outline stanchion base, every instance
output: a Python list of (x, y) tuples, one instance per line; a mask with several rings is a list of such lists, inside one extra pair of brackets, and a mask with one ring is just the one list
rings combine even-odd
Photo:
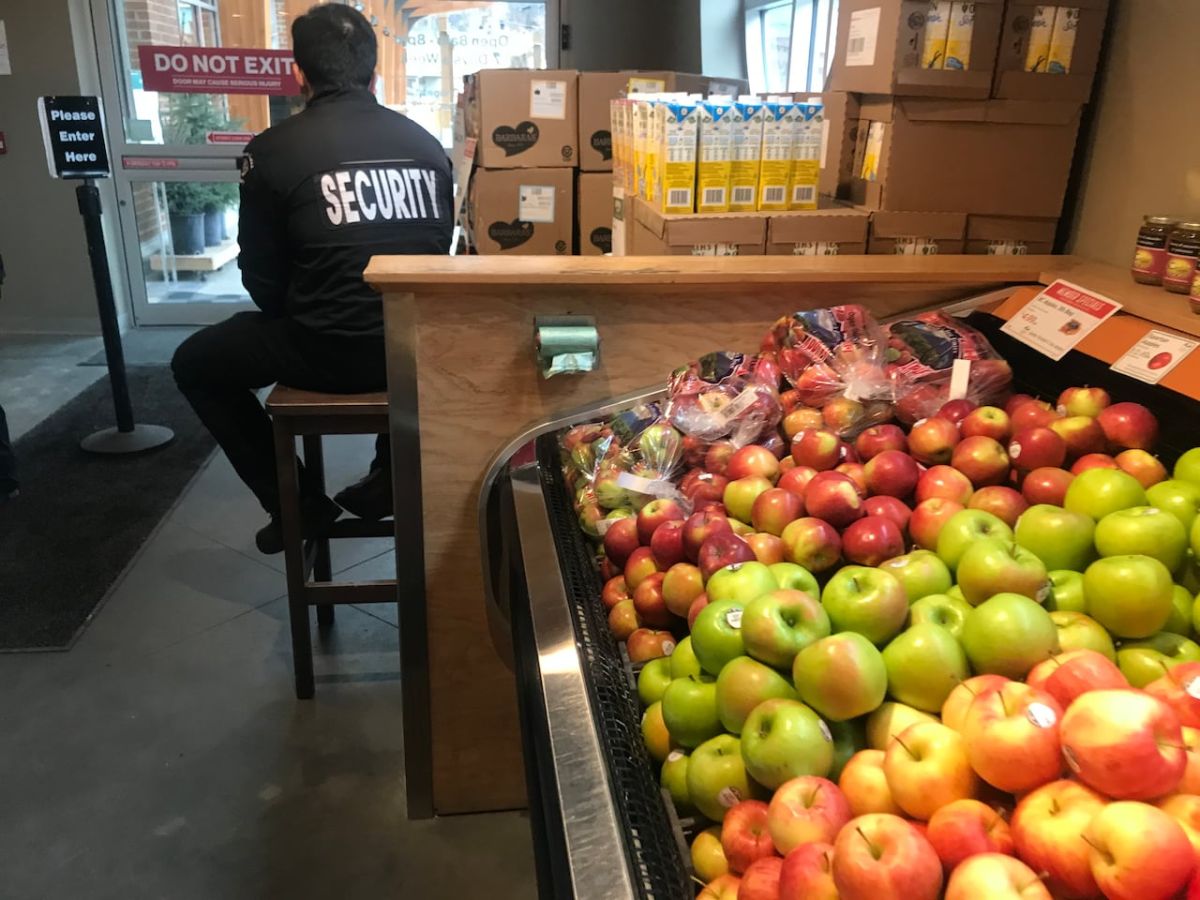
[(81, 448), (88, 452), (106, 454), (129, 454), (142, 452), (157, 448), (174, 440), (174, 434), (169, 428), (153, 425), (135, 425), (131, 432), (121, 432), (116, 427), (100, 430), (81, 440)]

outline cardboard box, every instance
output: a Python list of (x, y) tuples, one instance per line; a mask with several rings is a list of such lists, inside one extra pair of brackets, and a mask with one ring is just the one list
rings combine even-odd
[(876, 211), (872, 212), (867, 252), (874, 255), (934, 255), (959, 254), (963, 252), (967, 220), (966, 213), (948, 213)]
[(768, 216), (755, 213), (664, 215), (642, 200), (635, 200), (633, 204), (633, 223), (628, 220), (629, 204), (626, 204), (626, 227), (633, 226), (632, 255), (764, 255)]
[(474, 245), (480, 255), (572, 255), (574, 223), (574, 170), (562, 168), (490, 170), (477, 168), (471, 177), (469, 218)]
[[(1022, 2), (1010, 2), (1005, 13), (996, 65), (992, 96), (1005, 99), (1073, 102), (1084, 103), (1090, 99), (1098, 65), (1110, 0), (1072, 0), (1064, 6), (1079, 12), (1069, 64), (1069, 71), (1060, 73), (1048, 71), (1052, 54), (1050, 48), (1046, 48), (1046, 66), (1038, 71), (1029, 71), (1030, 57), (1039, 55), (1033, 43), (1045, 37), (1044, 30), (1033, 27), (1039, 8), (1047, 5)], [(1063, 43), (1061, 29), (1057, 59), (1060, 63)], [(1051, 24), (1048, 37), (1053, 45), (1056, 28)]]
[(611, 173), (585, 173), (578, 175), (578, 195), (577, 207), (579, 255), (591, 256), (613, 253), (613, 178)]
[(479, 164), (489, 169), (576, 167), (578, 159), (578, 74), (571, 70), (546, 70), (486, 69), (466, 78), (464, 88), (467, 106), (467, 134), (478, 138), (477, 157)]
[(839, 255), (861, 255), (866, 253), (870, 218), (868, 211), (836, 206), (824, 209), (773, 214), (768, 220), (766, 255), (828, 256)]
[(827, 92), (820, 95), (824, 108), (823, 114), (825, 118), (821, 152), (821, 169), (818, 182), (819, 193), (828, 197), (848, 198), (852, 179), (860, 112), (858, 95), (841, 92)]
[(1057, 218), (1030, 218), (968, 215), (965, 253), (979, 255), (1035, 255), (1052, 253), (1058, 224)]
[[(978, 102), (880, 97), (862, 98), (849, 198), (857, 205), (893, 211), (969, 211), (979, 214), (1053, 218), (1060, 214), (1073, 157), (1081, 110), (1078, 104), (997, 100)], [(878, 173), (874, 180), (861, 177), (873, 134), (880, 138)]]
[[(974, 22), (970, 32), (969, 48), (965, 54), (969, 69), (943, 69), (948, 32), (944, 3), (927, 0), (841, 0), (835, 50), (828, 86), (835, 91), (984, 100), (990, 95), (1003, 15), (1003, 0), (975, 0)], [(937, 68), (922, 68), (922, 61), (933, 61)], [(926, 56), (925, 51), (931, 43), (937, 51)]]

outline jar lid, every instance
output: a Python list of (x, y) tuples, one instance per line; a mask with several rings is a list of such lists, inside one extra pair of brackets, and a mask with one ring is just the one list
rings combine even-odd
[(1178, 220), (1172, 217), (1158, 216), (1144, 216), (1144, 221), (1151, 224), (1162, 225), (1172, 225), (1176, 224)]
[(1200, 223), (1192, 222), (1180, 222), (1177, 227), (1179, 230), (1188, 231), (1200, 231)]

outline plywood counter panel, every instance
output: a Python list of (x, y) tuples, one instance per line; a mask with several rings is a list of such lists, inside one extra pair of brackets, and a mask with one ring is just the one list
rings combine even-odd
[[(391, 257), (373, 260), (366, 278), (385, 293), (390, 355), (409, 353), (419, 408), (420, 503), (422, 508), (431, 719), (433, 808), (439, 813), (504, 809), (525, 804), (514, 680), (492, 647), (485, 608), (477, 525), (477, 502), (485, 467), (499, 448), (528, 425), (550, 419), (554, 413), (664, 382), (672, 368), (712, 349), (755, 350), (767, 326), (780, 314), (845, 302), (864, 302), (881, 317), (939, 305), (1003, 285), (1037, 281), (1049, 258), (1019, 257), (889, 258), (652, 258), (612, 259)], [(542, 380), (534, 363), (533, 322), (535, 315), (594, 315), (601, 340), (601, 363), (594, 373)]]

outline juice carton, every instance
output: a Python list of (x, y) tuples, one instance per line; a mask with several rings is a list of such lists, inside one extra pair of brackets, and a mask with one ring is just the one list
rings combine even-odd
[(875, 121), (870, 123), (865, 141), (865, 148), (859, 177), (865, 180), (874, 182), (878, 180), (879, 167), (885, 133), (885, 122)]
[(757, 210), (758, 186), (762, 155), (763, 126), (765, 115), (764, 103), (752, 97), (743, 97), (734, 104), (731, 119), (731, 147), (732, 151), (730, 212), (744, 212)]
[(642, 95), (632, 100), (635, 182), (634, 189), (635, 195), (647, 200), (652, 199), (655, 174), (652, 168), (651, 131), (653, 101)]
[(655, 106), (656, 134), (661, 138), (657, 154), (658, 176), (658, 191), (655, 201), (660, 211), (667, 214), (689, 214), (695, 211), (694, 189), (696, 184), (699, 114), (698, 101), (674, 99), (660, 102)]
[(768, 100), (765, 104), (758, 204), (758, 210), (784, 211), (788, 209), (788, 191), (791, 178), (792, 160), (792, 147), (799, 113), (794, 102)]
[(1025, 71), (1032, 72), (1046, 72), (1048, 63), (1051, 40), (1056, 11), (1056, 7), (1045, 5), (1034, 6), (1034, 11), (1031, 20), (1029, 42), (1025, 64)]
[(975, 2), (954, 2), (950, 20), (946, 46), (945, 69), (964, 71), (970, 69), (970, 56), (975, 18)]
[(927, 69), (940, 69), (944, 68), (947, 45), (947, 40), (953, 3), (948, 0), (935, 0), (929, 4), (925, 20), (921, 67)]
[(699, 151), (697, 167), (697, 213), (721, 213), (729, 211), (732, 162), (732, 123), (734, 107), (732, 100), (709, 100), (699, 103)]
[(789, 187), (789, 210), (817, 209), (817, 187), (820, 173), (824, 127), (823, 104), (815, 102), (796, 103), (797, 118), (793, 139), (792, 166)]
[(1066, 74), (1070, 72), (1079, 19), (1079, 9), (1074, 7), (1058, 7), (1054, 21), (1048, 57), (1047, 71), (1052, 74)]

